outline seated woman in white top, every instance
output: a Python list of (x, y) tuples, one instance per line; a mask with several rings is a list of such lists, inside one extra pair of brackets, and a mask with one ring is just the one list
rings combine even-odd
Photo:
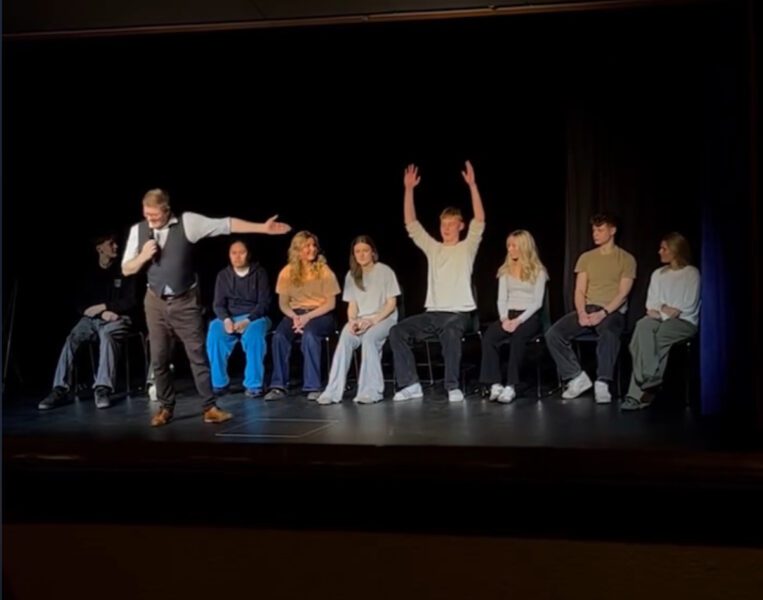
[(346, 274), (343, 298), (348, 304), (348, 322), (343, 329), (333, 358), (328, 385), (316, 401), (320, 404), (341, 403), (345, 387), (347, 373), (355, 349), (361, 346), (361, 365), (356, 396), (353, 402), (364, 404), (374, 403), (383, 399), (384, 383), (381, 362), (382, 348), (389, 334), (390, 328), (398, 322), (397, 298), (400, 294), (398, 282), (392, 269), (379, 261), (375, 244), (369, 236), (361, 235), (352, 240), (350, 256), (350, 271)]
[(674, 232), (665, 236), (660, 243), (659, 252), (660, 260), (665, 266), (656, 269), (652, 274), (648, 290), (646, 305), (647, 314), (636, 325), (630, 346), (632, 356), (633, 370), (627, 397), (621, 406), (621, 410), (636, 410), (648, 407), (654, 397), (653, 390), (661, 385), (671, 346), (694, 336), (697, 332), (700, 304), (700, 273), (690, 262), (690, 249), (687, 239), (679, 233)]
[[(482, 356), (480, 382), (490, 386), (490, 399), (509, 404), (515, 399), (520, 370), (528, 341), (541, 332), (541, 314), (548, 274), (540, 260), (533, 236), (525, 230), (516, 230), (507, 237), (507, 258), (498, 271), (499, 287), (497, 304), (500, 319), (489, 326), (482, 340)], [(501, 384), (500, 349), (504, 344), (510, 344), (510, 354), (505, 385)]]

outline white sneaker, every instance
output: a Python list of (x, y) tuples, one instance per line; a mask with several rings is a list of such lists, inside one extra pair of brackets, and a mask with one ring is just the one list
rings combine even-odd
[(370, 404), (380, 402), (382, 398), (373, 398), (366, 396), (358, 396), (353, 399), (353, 403), (362, 404)]
[(453, 389), (448, 391), (448, 398), (449, 402), (460, 402), (464, 401), (464, 396), (463, 392), (459, 389)]
[(597, 404), (608, 404), (612, 402), (612, 397), (610, 392), (608, 383), (605, 381), (596, 381), (594, 385), (594, 392), (595, 400)]
[(342, 398), (337, 398), (325, 393), (321, 393), (316, 399), (316, 403), (323, 405), (327, 405), (335, 403), (341, 403)]
[(393, 398), (394, 401), (402, 401), (406, 400), (423, 398), (423, 392), (420, 383), (416, 383), (408, 386), (396, 392)]
[(504, 389), (502, 385), (497, 383), (491, 385), (489, 397), (489, 401), (497, 401)]
[(156, 387), (154, 384), (150, 384), (147, 388), (147, 394), (151, 402), (155, 402), (159, 400), (158, 399)]
[(579, 395), (593, 387), (593, 383), (585, 372), (586, 371), (581, 371), (581, 373), (571, 380), (569, 381), (565, 390), (562, 394), (562, 398), (567, 399), (572, 399), (578, 397)]
[(497, 399), (498, 402), (505, 403), (507, 404), (513, 402), (516, 397), (516, 393), (512, 385), (508, 385), (503, 388), (501, 393)]

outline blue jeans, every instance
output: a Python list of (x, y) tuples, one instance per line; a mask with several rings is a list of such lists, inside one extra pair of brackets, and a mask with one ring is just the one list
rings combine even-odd
[[(246, 358), (244, 377), (244, 386), (247, 390), (256, 391), (262, 390), (263, 384), (264, 359), (267, 352), (265, 337), (271, 323), (267, 317), (262, 317), (251, 322), (246, 328), (243, 334), (229, 334), (225, 332), (223, 321), (216, 319), (211, 322), (208, 330), (206, 346), (211, 368), (211, 379), (213, 388), (218, 389), (227, 387), (230, 382), (227, 370), (229, 357), (238, 342), (242, 345)], [(235, 323), (248, 318), (248, 315), (239, 315), (232, 318)]]
[[(303, 392), (318, 391), (322, 388), (321, 381), (321, 360), (323, 339), (335, 331), (335, 317), (331, 312), (309, 321), (301, 337), (301, 347), (304, 363)], [(289, 361), (293, 342), (297, 335), (292, 328), (292, 318), (284, 317), (274, 332), (272, 341), (273, 363), (273, 370), (270, 384), (271, 388), (287, 389), (289, 381)], [(295, 310), (299, 314), (307, 311)]]

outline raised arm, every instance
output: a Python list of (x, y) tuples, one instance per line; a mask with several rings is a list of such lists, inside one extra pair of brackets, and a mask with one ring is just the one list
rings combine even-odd
[(418, 169), (414, 164), (409, 164), (404, 173), (404, 223), (407, 225), (417, 220), (414, 203), (414, 189), (420, 182), (420, 178), (418, 175)]
[(473, 213), (473, 217), (477, 222), (485, 222), (485, 213), (483, 204), (476, 181), (474, 170), (471, 162), (467, 160), (465, 164), (465, 169), (462, 173), (464, 180), (469, 187), (471, 196)]
[(256, 233), (274, 235), (279, 235), (284, 234), (290, 231), (291, 227), (287, 224), (277, 221), (278, 215), (274, 215), (266, 221), (262, 223), (248, 221), (233, 217), (231, 217), (231, 233)]

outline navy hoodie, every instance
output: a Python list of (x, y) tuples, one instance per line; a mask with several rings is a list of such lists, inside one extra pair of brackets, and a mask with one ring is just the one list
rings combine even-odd
[(271, 299), (271, 291), (266, 271), (256, 262), (252, 262), (249, 266), (249, 273), (243, 277), (237, 275), (232, 266), (228, 266), (218, 273), (215, 287), (213, 310), (217, 317), (222, 320), (247, 313), (249, 320), (253, 321), (266, 315), (270, 307)]

